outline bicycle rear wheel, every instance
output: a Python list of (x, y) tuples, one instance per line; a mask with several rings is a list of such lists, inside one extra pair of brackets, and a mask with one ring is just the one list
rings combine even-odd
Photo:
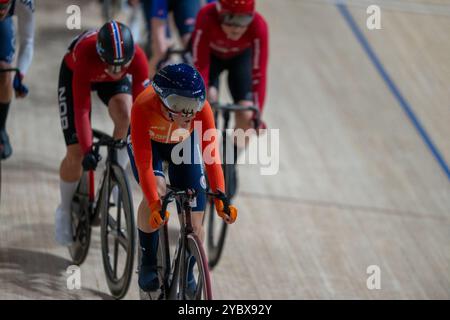
[(69, 247), (69, 252), (74, 264), (81, 265), (86, 258), (90, 247), (91, 231), (89, 206), (88, 185), (88, 174), (84, 171), (72, 201), (71, 208), (72, 232), (75, 241)]
[(208, 254), (209, 266), (212, 269), (217, 265), (219, 261), (222, 254), (226, 236), (228, 226), (221, 218), (217, 216), (215, 212), (215, 208), (213, 200), (207, 201), (207, 206), (206, 210), (208, 218), (207, 235), (207, 250)]
[[(196, 261), (194, 268), (194, 277), (196, 281), (197, 286), (195, 292), (192, 293), (192, 295), (188, 295), (184, 298), (194, 300), (213, 300), (212, 292), (210, 275), (209, 270), (208, 261), (201, 242), (197, 236), (193, 233), (187, 235), (187, 247), (188, 251), (191, 255), (195, 257)], [(184, 291), (184, 292), (188, 292), (187, 287)], [(187, 281), (183, 281), (183, 282), (187, 284)], [(187, 274), (183, 276), (187, 277)], [(186, 269), (187, 272), (187, 266)]]
[(113, 164), (110, 169), (109, 180), (104, 188), (102, 197), (101, 220), (101, 232), (102, 254), (103, 262), (107, 283), (111, 293), (115, 298), (120, 299), (127, 293), (132, 277), (135, 247), (135, 225), (132, 198), (128, 182), (126, 178), (125, 173), (120, 166)]

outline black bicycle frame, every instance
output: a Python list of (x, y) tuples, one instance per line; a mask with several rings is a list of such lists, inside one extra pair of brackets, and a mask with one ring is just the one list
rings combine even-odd
[(184, 297), (185, 277), (181, 276), (186, 272), (184, 262), (186, 259), (186, 235), (193, 232), (193, 229), (191, 219), (191, 208), (189, 201), (190, 196), (182, 191), (176, 191), (172, 190), (165, 196), (161, 212), (161, 218), (165, 218), (162, 213), (166, 212), (168, 204), (174, 200), (176, 201), (177, 210), (180, 217), (180, 236), (178, 246), (174, 256), (175, 256), (174, 266), (171, 265), (170, 256), (170, 252), (167, 225), (164, 225), (163, 237), (165, 252), (164, 251), (166, 268), (164, 276), (164, 293), (168, 299), (176, 299), (178, 294), (177, 289), (180, 275), (181, 277), (181, 281), (180, 286), (181, 290), (180, 294)]
[[(175, 190), (172, 187), (168, 186), (171, 190), (166, 195), (163, 200), (162, 209), (160, 213), (162, 219), (166, 219), (164, 214), (167, 210), (168, 204), (174, 200), (176, 201), (177, 210), (180, 217), (180, 236), (178, 246), (174, 256), (175, 256), (175, 260), (171, 266), (167, 223), (163, 227), (163, 238), (165, 253), (164, 251), (166, 268), (164, 275), (163, 287), (165, 296), (169, 299), (176, 299), (178, 294), (177, 290), (178, 278), (182, 275), (186, 274), (185, 264), (183, 263), (186, 259), (187, 235), (193, 232), (193, 228), (191, 218), (192, 209), (189, 201), (195, 196), (195, 192), (189, 193), (185, 191)], [(229, 203), (226, 197), (223, 193), (213, 193), (205, 192), (206, 195), (216, 197), (222, 200), (224, 203), (225, 212), (229, 215)], [(185, 281), (186, 277), (182, 276), (180, 285), (181, 291), (180, 293), (183, 298), (186, 285)]]
[[(99, 216), (100, 212), (100, 206), (98, 206), (98, 201), (103, 200), (102, 198), (104, 190), (109, 187), (107, 184), (109, 182), (109, 178), (111, 174), (111, 164), (117, 163), (117, 147), (121, 145), (124, 147), (125, 143), (112, 140), (109, 136), (97, 130), (93, 130), (93, 134), (99, 141), (93, 144), (95, 154), (98, 158), (100, 147), (105, 146), (107, 147), (107, 158), (105, 162), (105, 169), (103, 173), (102, 181), (96, 197), (93, 199), (89, 199), (93, 202), (91, 203), (92, 207), (92, 220), (96, 220)], [(96, 191), (90, 189), (90, 194), (92, 194)], [(93, 182), (90, 183), (90, 188), (94, 186)], [(96, 199), (97, 203), (94, 203)], [(91, 178), (93, 179), (93, 174)]]

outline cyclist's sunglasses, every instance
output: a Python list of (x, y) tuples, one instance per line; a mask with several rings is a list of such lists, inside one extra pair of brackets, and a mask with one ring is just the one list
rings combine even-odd
[(198, 99), (188, 98), (176, 95), (170, 95), (167, 97), (162, 99), (164, 107), (171, 117), (177, 117), (190, 118), (194, 117), (196, 113), (201, 109), (204, 103), (204, 99)]
[(227, 26), (242, 27), (247, 27), (253, 21), (254, 15), (242, 14), (232, 14), (226, 13), (221, 15), (221, 23)]

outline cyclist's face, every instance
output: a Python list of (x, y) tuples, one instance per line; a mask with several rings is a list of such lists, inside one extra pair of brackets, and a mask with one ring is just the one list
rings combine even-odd
[(116, 79), (120, 79), (124, 74), (129, 67), (131, 63), (131, 60), (130, 62), (123, 66), (117, 66), (107, 65), (107, 67), (105, 70), (105, 71), (111, 78)]
[(230, 40), (236, 41), (239, 40), (246, 31), (248, 28), (247, 26), (243, 26), (231, 25), (223, 23), (221, 25), (222, 29)]
[(164, 114), (166, 118), (176, 123), (178, 127), (186, 129), (190, 128), (191, 123), (194, 118), (195, 118), (195, 114), (191, 116), (186, 117), (181, 114), (172, 112), (167, 108), (164, 106), (162, 106), (161, 109)]

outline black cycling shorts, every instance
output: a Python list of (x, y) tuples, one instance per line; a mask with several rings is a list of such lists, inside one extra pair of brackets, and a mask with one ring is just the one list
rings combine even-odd
[[(64, 60), (63, 61), (60, 69), (58, 89), (58, 100), (61, 124), (66, 144), (67, 145), (77, 144), (78, 142), (75, 125), (73, 88), (72, 84), (73, 78), (73, 72), (69, 69)], [(132, 94), (131, 80), (127, 77), (125, 77), (118, 81), (93, 83), (91, 87), (91, 91), (96, 91), (102, 102), (107, 106), (111, 98), (116, 95), (121, 93)]]
[(211, 54), (209, 76), (209, 87), (214, 87), (219, 89), (219, 79), (220, 75), (224, 70), (228, 70), (228, 84), (231, 95), (235, 104), (243, 100), (253, 101), (252, 89), (252, 49), (247, 49), (237, 56), (229, 59), (223, 59), (219, 58), (213, 54)]

